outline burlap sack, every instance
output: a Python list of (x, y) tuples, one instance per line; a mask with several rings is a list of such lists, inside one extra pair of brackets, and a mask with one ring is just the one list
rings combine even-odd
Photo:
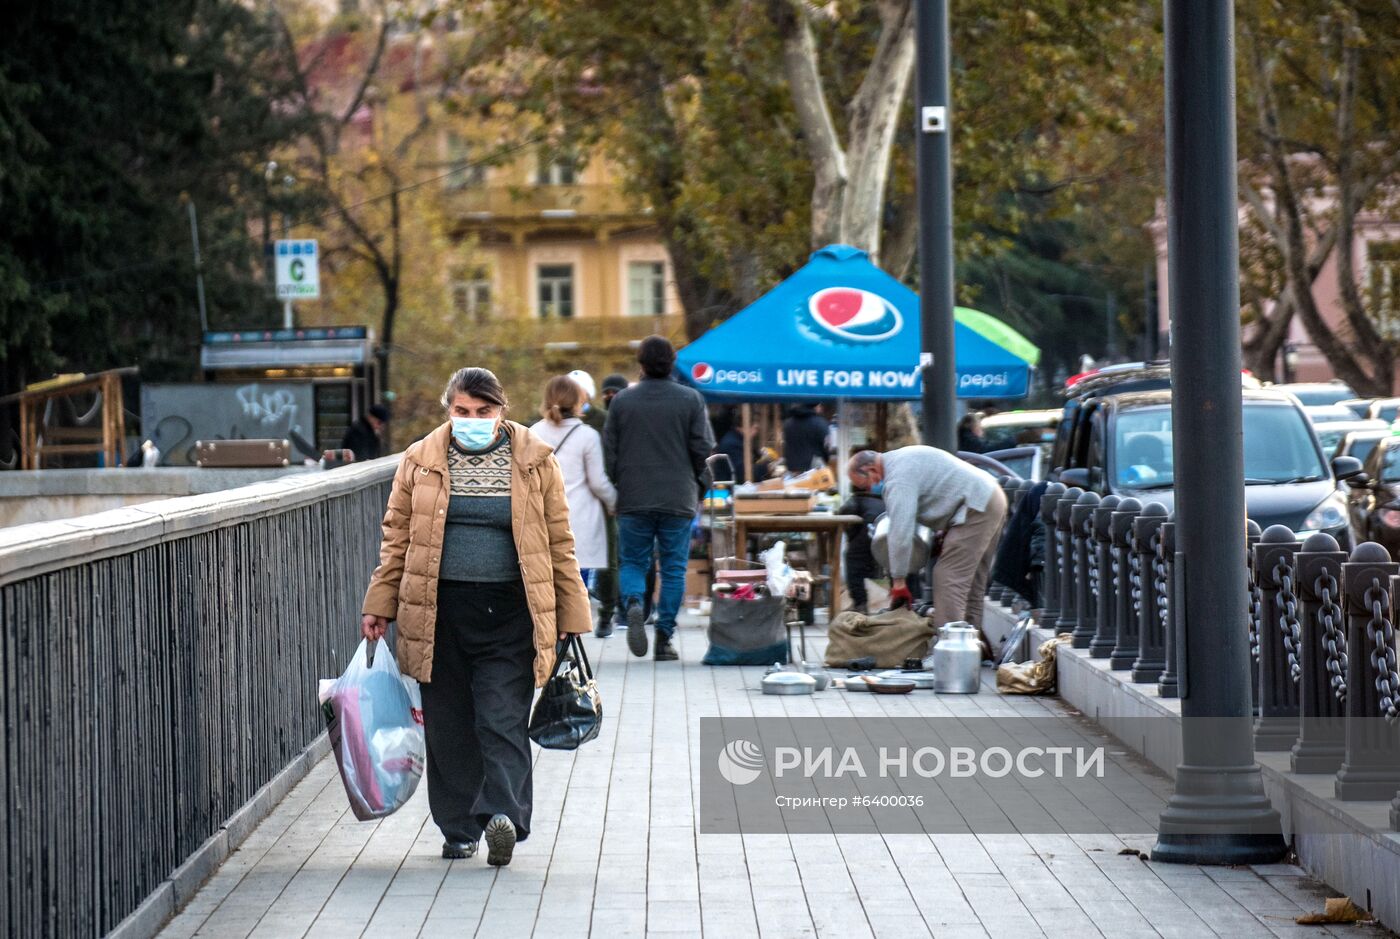
[(928, 655), (936, 631), (931, 621), (906, 608), (869, 615), (848, 612), (838, 615), (829, 625), (825, 664), (829, 667), (846, 667), (851, 660), (874, 656), (878, 668), (900, 668), (908, 658), (922, 659)]
[(1055, 688), (1056, 666), (1056, 650), (1059, 644), (1071, 640), (1069, 634), (1063, 634), (1042, 643), (1038, 651), (1038, 658), (1031, 662), (1002, 664), (995, 674), (998, 693), (1035, 695), (1052, 693)]

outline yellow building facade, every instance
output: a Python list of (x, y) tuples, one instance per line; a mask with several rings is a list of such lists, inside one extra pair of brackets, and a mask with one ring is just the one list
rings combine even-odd
[(671, 262), (648, 210), (624, 193), (612, 166), (600, 158), (584, 162), (540, 151), (501, 167), (471, 166), (470, 155), (449, 136), (444, 144), (445, 163), (470, 168), (445, 180), (445, 206), (454, 236), (464, 244), (467, 260), (447, 272), (455, 312), (473, 323), (514, 318), (560, 343), (617, 346), (655, 332), (679, 334), (681, 319)]

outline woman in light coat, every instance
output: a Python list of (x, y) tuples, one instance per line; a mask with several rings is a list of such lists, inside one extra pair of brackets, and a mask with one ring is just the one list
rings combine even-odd
[(608, 567), (606, 517), (615, 510), (617, 492), (605, 473), (601, 437), (597, 431), (583, 422), (580, 412), (586, 396), (579, 384), (569, 376), (556, 376), (546, 384), (541, 411), (545, 418), (530, 427), (530, 432), (552, 448), (563, 475), (578, 565), (585, 574)]
[(422, 683), (429, 805), (444, 838), (443, 858), (471, 858), (484, 834), (490, 865), (509, 864), (515, 844), (529, 835), (532, 808), (531, 751), (527, 729), (534, 688), (543, 684), (554, 667), (556, 642), (567, 633), (586, 633), (591, 627), (589, 603), (575, 557), (563, 477), (549, 447), (523, 426), (503, 419), (509, 402), (496, 376), (483, 368), (463, 368), (453, 375), (442, 398), (449, 420), (405, 451), (394, 478), (384, 519), (380, 558), (363, 603), (362, 631), (367, 639), (381, 639), (391, 619), (398, 623), (398, 657), (404, 672)]

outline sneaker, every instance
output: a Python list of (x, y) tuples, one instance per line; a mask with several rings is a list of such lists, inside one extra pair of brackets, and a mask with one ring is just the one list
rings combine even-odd
[(474, 857), (478, 849), (478, 841), (463, 842), (445, 841), (442, 847), (442, 858), (447, 859), (468, 859)]
[(673, 661), (678, 660), (679, 656), (670, 639), (666, 634), (658, 632), (656, 638), (654, 653), (654, 661)]
[(507, 866), (512, 858), (517, 835), (513, 824), (503, 813), (492, 816), (485, 829), (485, 838), (488, 848), (487, 863), (492, 866)]
[(626, 610), (627, 630), (627, 642), (629, 650), (634, 656), (641, 657), (646, 655), (648, 648), (648, 641), (644, 623), (645, 618), (643, 609), (640, 603), (632, 602)]
[(611, 636), (613, 632), (613, 617), (610, 615), (604, 615), (600, 613), (597, 623), (594, 630), (594, 635), (599, 638), (607, 638)]

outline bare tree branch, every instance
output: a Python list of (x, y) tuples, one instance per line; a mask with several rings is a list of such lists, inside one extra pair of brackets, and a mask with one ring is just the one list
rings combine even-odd
[(771, 20), (782, 40), (784, 70), (812, 163), (815, 178), (812, 202), (812, 229), (813, 247), (840, 240), (840, 219), (848, 178), (847, 156), (838, 137), (827, 101), (820, 71), (815, 41), (805, 15), (794, 3), (802, 0), (769, 0), (768, 8)]

